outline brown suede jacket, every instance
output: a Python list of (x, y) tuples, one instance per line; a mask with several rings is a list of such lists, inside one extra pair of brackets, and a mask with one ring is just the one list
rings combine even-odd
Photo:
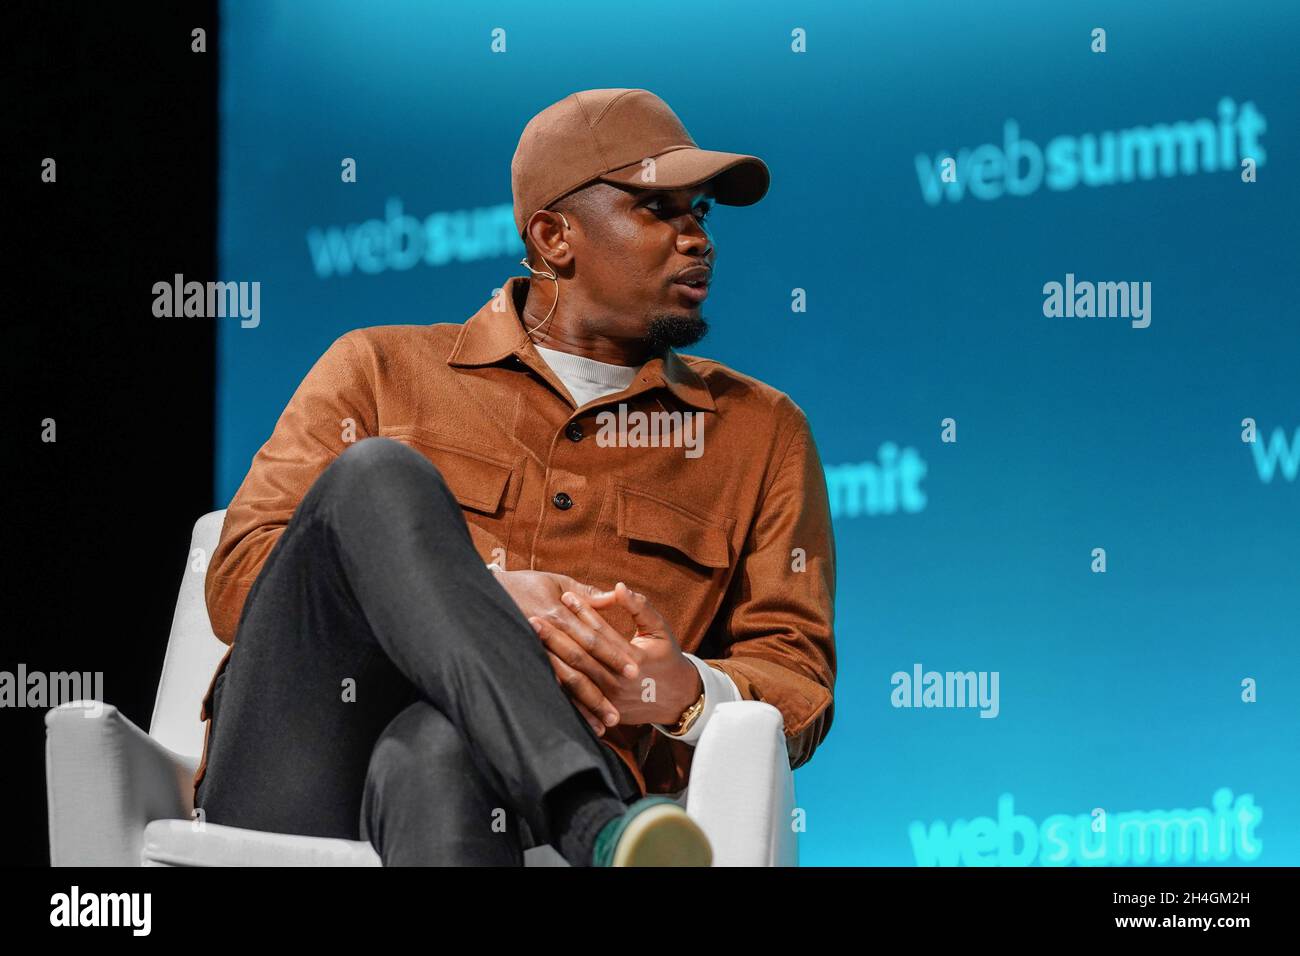
[[(483, 561), (499, 561), (505, 568), (555, 571), (605, 589), (620, 580), (646, 595), (672, 626), (682, 649), (729, 675), (745, 699), (766, 701), (782, 712), (791, 767), (807, 762), (832, 725), (836, 655), (833, 631), (835, 552), (824, 472), (805, 415), (786, 394), (711, 360), (668, 352), (647, 362), (628, 388), (577, 408), (564, 385), (533, 347), (520, 318), (529, 278), (514, 277), (466, 323), (361, 327), (337, 338), (300, 383), (232, 500), (205, 580), (206, 601), (214, 633), (233, 648), (243, 604), (268, 555), (315, 477), (354, 440), (385, 435), (418, 450), (440, 470), (458, 501)], [(645, 725), (613, 726), (602, 738), (629, 765), (645, 793), (676, 793), (686, 786), (694, 748)], [(621, 633), (632, 634), (631, 618), (616, 608), (605, 616)], [(206, 770), (209, 721), (195, 787)], [(211, 684), (200, 717), (210, 720)]]

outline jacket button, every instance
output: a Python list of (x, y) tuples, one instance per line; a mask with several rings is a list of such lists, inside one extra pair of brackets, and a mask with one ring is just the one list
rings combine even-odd
[(565, 434), (568, 439), (574, 442), (580, 442), (584, 435), (583, 429), (580, 424), (576, 422), (570, 422), (565, 429)]
[(553, 503), (555, 507), (561, 510), (567, 510), (572, 507), (573, 502), (570, 496), (566, 493), (562, 492), (558, 492), (553, 497)]

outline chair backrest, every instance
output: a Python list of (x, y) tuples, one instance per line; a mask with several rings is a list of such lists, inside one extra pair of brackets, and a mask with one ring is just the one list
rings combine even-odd
[(203, 515), (194, 525), (188, 559), (183, 573), (149, 731), (151, 736), (173, 752), (196, 759), (202, 754), (204, 724), (200, 719), (202, 700), (220, 661), (228, 648), (215, 636), (210, 623), (204, 595), (204, 584), (207, 566), (217, 546), (226, 513), (224, 509)]

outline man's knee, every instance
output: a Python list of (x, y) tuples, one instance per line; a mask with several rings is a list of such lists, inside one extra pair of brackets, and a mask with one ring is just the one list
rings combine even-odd
[(439, 483), (445, 484), (440, 473), (432, 463), (412, 447), (393, 438), (382, 436), (370, 436), (348, 446), (325, 470), (341, 477), (340, 484), (359, 485), (371, 489), (376, 483), (397, 481), (410, 476), (416, 476), (418, 480), (427, 482), (434, 475)]
[[(400, 500), (404, 494), (414, 501), (441, 501), (459, 515), (459, 506), (441, 474), (431, 462), (410, 446), (386, 436), (370, 436), (351, 444), (325, 468), (304, 497), (303, 503), (310, 508), (321, 508), (323, 499), (330, 499), (329, 511), (356, 502), (364, 503), (378, 499), (388, 502)], [(431, 485), (442, 490), (442, 494), (429, 495)]]
[(422, 698), (403, 709), (392, 719), (372, 748), (363, 793), (359, 832), (386, 855), (398, 852), (397, 841), (449, 846), (478, 838), (493, 847), (500, 828), (512, 833), (517, 823), (486, 785), (475, 766), (469, 743), (447, 716)]
[(414, 801), (428, 806), (447, 788), (449, 781), (458, 779), (472, 768), (472, 759), (467, 742), (452, 722), (434, 706), (422, 699), (401, 710), (390, 722), (377, 739), (371, 753), (365, 781), (367, 804), (385, 800)]
[(372, 752), (370, 767), (372, 773), (383, 775), (395, 769), (404, 769), (411, 760), (418, 760), (421, 765), (453, 763), (468, 759), (468, 745), (463, 736), (447, 716), (426, 700), (420, 699), (407, 706), (392, 719), (377, 740)]

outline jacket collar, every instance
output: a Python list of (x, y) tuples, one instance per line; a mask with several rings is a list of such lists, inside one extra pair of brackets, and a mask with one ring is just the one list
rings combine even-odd
[[(530, 276), (512, 276), (506, 282), (499, 297), (505, 307), (494, 309), (495, 297), (483, 305), (462, 327), (447, 361), (452, 367), (470, 367), (494, 364), (512, 356), (536, 370), (548, 368), (528, 337), (519, 310), (519, 303), (525, 302)], [(692, 407), (714, 411), (716, 407), (706, 382), (670, 347), (645, 363), (630, 390), (637, 393), (658, 386), (667, 387), (678, 400)]]

